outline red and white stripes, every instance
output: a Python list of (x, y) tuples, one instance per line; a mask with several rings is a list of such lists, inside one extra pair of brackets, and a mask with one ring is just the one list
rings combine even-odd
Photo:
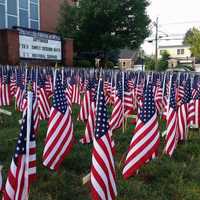
[(152, 157), (158, 149), (160, 141), (159, 136), (158, 125), (157, 118), (157, 114), (155, 113), (152, 118), (148, 122), (144, 124), (140, 119), (138, 119), (135, 130), (135, 133), (132, 139), (125, 162), (125, 166), (123, 170), (123, 175), (125, 179), (127, 179), (131, 176), (135, 174), (140, 167), (147, 161), (152, 158)]
[(70, 152), (74, 143), (73, 128), (70, 110), (68, 108), (65, 114), (63, 114), (57, 110), (53, 107), (52, 107), (49, 120), (48, 125), (47, 135), (45, 141), (45, 146), (43, 154), (43, 165), (53, 170), (58, 170), (59, 167), (61, 163), (64, 159)]

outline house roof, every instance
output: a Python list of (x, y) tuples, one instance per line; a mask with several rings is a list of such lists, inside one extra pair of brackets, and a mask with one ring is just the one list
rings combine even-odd
[(191, 47), (189, 45), (185, 45), (181, 44), (183, 45), (179, 44), (181, 45), (167, 45), (159, 46), (159, 49), (168, 48), (180, 48), (178, 47), (182, 48), (187, 47)]
[(118, 57), (120, 59), (132, 59), (136, 57), (138, 52), (133, 50), (127, 49), (121, 49)]

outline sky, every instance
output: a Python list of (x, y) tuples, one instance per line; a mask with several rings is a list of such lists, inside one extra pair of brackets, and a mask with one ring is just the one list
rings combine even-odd
[[(181, 44), (182, 42), (181, 37), (182, 39), (186, 31), (190, 28), (195, 26), (200, 28), (200, 0), (150, 0), (150, 6), (148, 7), (147, 12), (152, 22), (156, 20), (157, 16), (159, 19), (159, 28), (160, 32), (159, 34), (163, 35), (163, 33), (169, 35), (171, 39), (177, 39), (175, 40), (163, 40), (164, 38), (160, 41), (159, 40), (159, 45), (166, 45)], [(146, 53), (151, 55), (154, 51), (154, 49), (155, 43), (148, 43), (149, 37), (145, 43), (144, 43), (143, 47)], [(155, 27), (152, 26), (152, 30), (153, 32), (151, 37), (150, 35), (150, 39), (155, 37)]]

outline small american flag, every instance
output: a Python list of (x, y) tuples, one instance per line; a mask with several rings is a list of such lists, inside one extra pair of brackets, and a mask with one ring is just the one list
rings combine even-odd
[(11, 101), (10, 86), (10, 76), (7, 70), (3, 69), (2, 79), (0, 89), (0, 106), (6, 106), (10, 105)]
[(167, 123), (167, 132), (165, 141), (166, 141), (165, 149), (164, 151), (167, 155), (172, 156), (173, 153), (176, 147), (177, 143), (178, 136), (177, 133), (177, 113), (176, 96), (176, 86), (174, 81), (172, 80), (170, 93), (168, 106), (167, 115), (167, 119), (166, 117)]
[(48, 128), (46, 137), (45, 142), (45, 146), (43, 154), (43, 164), (49, 168), (53, 170), (57, 170), (64, 159), (71, 151), (74, 141), (73, 126), (70, 112), (67, 104), (67, 100), (64, 92), (64, 88), (62, 84), (61, 78), (61, 74), (57, 74), (55, 87), (53, 99), (53, 105), (51, 109), (50, 116), (48, 123)]
[(200, 92), (199, 87), (196, 87), (195, 92), (196, 90), (194, 97), (193, 95), (194, 101), (194, 107), (195, 111), (194, 124), (196, 127), (200, 127)]
[(157, 151), (160, 143), (158, 127), (157, 114), (154, 100), (153, 91), (153, 87), (151, 83), (150, 82), (144, 93), (144, 99), (143, 106), (140, 111), (139, 118), (136, 125), (135, 132), (129, 147), (127, 156), (125, 162), (125, 166), (123, 170), (123, 175), (125, 179), (127, 179), (131, 176), (135, 175), (136, 171), (145, 163), (150, 160)]
[(117, 94), (114, 98), (114, 106), (111, 116), (110, 123), (109, 121), (110, 130), (113, 131), (116, 129), (121, 127), (122, 125), (123, 120), (123, 116), (122, 99), (122, 83), (120, 82), (118, 82), (117, 87)]
[(37, 95), (38, 99), (38, 103), (40, 114), (40, 119), (44, 119), (42, 120), (48, 119), (50, 112), (50, 104), (48, 98), (48, 96), (45, 90), (45, 83), (43, 78), (39, 73), (38, 80)]
[(22, 107), (23, 99), (25, 93), (25, 89), (24, 88), (22, 74), (21, 70), (17, 70), (17, 72), (16, 83), (17, 87), (15, 95), (16, 101), (16, 105), (19, 110), (22, 111)]
[(105, 98), (103, 90), (103, 83), (102, 79), (100, 79), (99, 84), (99, 86), (97, 98), (97, 105), (96, 122), (95, 137), (93, 141), (92, 164), (91, 171), (92, 199), (97, 200), (97, 199), (106, 200), (113, 200), (115, 199), (117, 195), (116, 184), (116, 177), (112, 149), (111, 138), (109, 133), (108, 132), (109, 126), (108, 124), (107, 111), (105, 103)]
[(191, 89), (191, 85), (190, 78), (187, 79), (184, 89), (184, 95), (181, 101), (181, 104), (178, 109), (178, 126), (179, 140), (186, 140), (187, 138), (187, 129), (189, 125), (191, 118), (194, 113), (193, 111), (191, 113), (191, 110), (193, 110), (193, 106), (191, 103), (192, 98)]
[(26, 145), (27, 137), (26, 139), (27, 131), (27, 115), (26, 110), (24, 114), (23, 113), (23, 118), (20, 133), (17, 142), (14, 155), (12, 159), (12, 160), (5, 187), (5, 190), (3, 194), (3, 199), (6, 200), (22, 200), (26, 199), (27, 195), (27, 188), (25, 188), (25, 177), (26, 163), (27, 159), (26, 156), (26, 152), (29, 151), (29, 156), (28, 160), (29, 162), (28, 167), (29, 165), (28, 172), (28, 190), (29, 190), (31, 182), (33, 182), (36, 178), (36, 147), (35, 134), (33, 124), (33, 118), (32, 116), (31, 125), (31, 129), (30, 138), (29, 149), (26, 149)]
[(125, 76), (124, 81), (124, 100), (123, 104), (124, 102), (125, 115), (128, 115), (132, 113), (134, 108), (133, 105), (133, 97), (131, 92), (129, 91), (128, 82), (127, 78)]
[(92, 101), (92, 82), (93, 81), (89, 80), (86, 88), (86, 93), (84, 95), (83, 99), (81, 103), (80, 113), (79, 114), (78, 119), (84, 122), (86, 122), (88, 119), (91, 105)]

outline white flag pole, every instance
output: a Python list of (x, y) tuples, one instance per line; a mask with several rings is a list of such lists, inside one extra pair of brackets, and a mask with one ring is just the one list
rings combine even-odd
[(123, 130), (123, 134), (125, 131), (125, 113), (124, 100), (124, 73), (122, 70), (122, 104), (123, 118), (123, 128), (122, 126)]
[(28, 91), (27, 94), (27, 101), (28, 99), (27, 108), (27, 127), (26, 144), (26, 155), (25, 159), (26, 157), (25, 164), (25, 199), (28, 200), (28, 196), (29, 190), (28, 192), (29, 186), (29, 158), (30, 142), (31, 126), (32, 118), (31, 120), (32, 114), (33, 95), (32, 91)]

